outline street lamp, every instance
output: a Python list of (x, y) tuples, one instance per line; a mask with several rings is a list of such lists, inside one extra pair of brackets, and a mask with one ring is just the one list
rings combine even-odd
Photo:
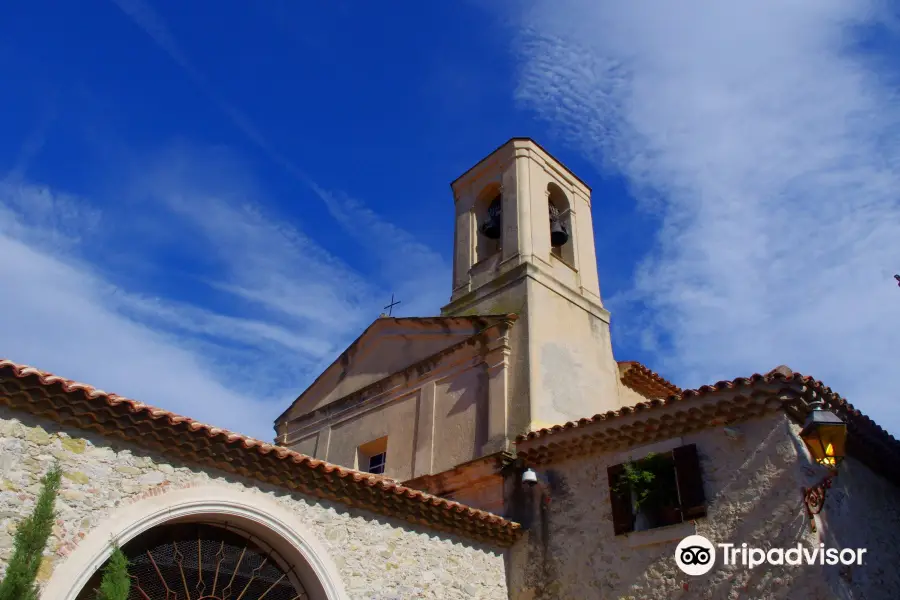
[(811, 524), (811, 530), (816, 531), (814, 515), (819, 514), (824, 506), (826, 492), (831, 486), (832, 480), (837, 474), (838, 466), (845, 456), (847, 431), (847, 424), (824, 406), (824, 402), (818, 400), (811, 403), (811, 409), (800, 435), (815, 462), (829, 469), (829, 473), (816, 485), (810, 488), (803, 488), (804, 502)]

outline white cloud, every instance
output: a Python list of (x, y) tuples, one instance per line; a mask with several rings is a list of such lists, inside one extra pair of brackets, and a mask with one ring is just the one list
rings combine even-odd
[[(386, 293), (382, 271), (359, 272), (327, 252), (276, 212), (264, 209), (265, 197), (231, 159), (182, 146), (153, 160), (141, 159), (141, 169), (117, 185), (115, 202), (101, 203), (23, 181), (0, 183), (0, 279), (3, 283), (0, 306), (6, 318), (0, 343), (0, 355), (222, 427), (264, 439), (272, 438), (272, 421), (330, 361), (378, 315)], [(446, 273), (440, 257), (399, 229), (395, 246), (390, 238), (379, 239), (385, 252), (397, 251), (397, 263), (415, 264), (423, 260)], [(344, 204), (345, 218), (361, 237), (379, 238), (378, 228), (393, 227), (360, 204)], [(407, 273), (410, 284), (427, 289), (434, 273)], [(320, 210), (318, 221), (298, 226), (337, 226)], [(437, 311), (438, 302), (422, 308), (425, 313)]]
[[(243, 113), (218, 94), (204, 74), (193, 66), (158, 13), (144, 0), (114, 0), (124, 13), (177, 63), (245, 137), (316, 196), (310, 221), (296, 224), (269, 208), (251, 175), (226, 151), (179, 144), (158, 155), (109, 168), (110, 178), (96, 187), (115, 191), (99, 211), (95, 202), (25, 180), (25, 168), (44, 140), (44, 127), (25, 144), (19, 162), (0, 185), (0, 279), (5, 283), (0, 305), (5, 315), (18, 315), (0, 339), (0, 353), (13, 359), (210, 423), (264, 439), (272, 438), (272, 420), (377, 316), (392, 290), (415, 299), (402, 304), (401, 314), (435, 314), (449, 292), (449, 265), (437, 254), (354, 199), (326, 190), (271, 145)], [(374, 260), (371, 269), (361, 272), (318, 246), (300, 228), (332, 227), (349, 242), (357, 241)]]
[(330, 214), (342, 227), (346, 233), (362, 247), (377, 266), (381, 281), (391, 293), (396, 293), (402, 304), (394, 312), (406, 315), (426, 315), (437, 314), (437, 309), (448, 301), (451, 284), (450, 265), (435, 251), (409, 233), (390, 223), (358, 201), (340, 193), (331, 193), (314, 185), (313, 189), (325, 204)]
[[(891, 275), (900, 268), (900, 104), (896, 100), (897, 71), (858, 44), (864, 34), (877, 30), (884, 40), (897, 35), (896, 19), (881, 2), (822, 0), (731, 2), (693, 0), (665, 3), (550, 0), (535, 2), (511, 18), (517, 29), (515, 50), (520, 63), (519, 100), (550, 122), (559, 135), (602, 165), (628, 177), (644, 207), (660, 212), (663, 219), (655, 250), (636, 271), (634, 289), (611, 301), (622, 317), (637, 319), (639, 305), (649, 307), (652, 321), (626, 325), (639, 330), (659, 353), (658, 369), (689, 387), (768, 369), (782, 363), (821, 379), (892, 432), (900, 431), (895, 375), (900, 348), (900, 293)], [(597, 198), (594, 214), (602, 214), (603, 201)]]
[[(191, 407), (197, 418), (204, 420), (221, 411), (220, 425), (232, 428), (242, 424), (244, 430), (256, 435), (265, 435), (270, 426), (252, 403), (245, 403), (239, 393), (220, 384), (194, 354), (165, 336), (117, 312), (114, 307), (114, 288), (89, 267), (27, 243), (10, 233), (13, 229), (8, 212), (0, 224), (0, 278), (4, 282), (0, 305), (5, 316), (2, 338), (3, 354), (11, 359), (82, 381), (172, 410)], [(18, 230), (27, 227), (18, 222)], [(35, 192), (47, 195), (46, 189)]]

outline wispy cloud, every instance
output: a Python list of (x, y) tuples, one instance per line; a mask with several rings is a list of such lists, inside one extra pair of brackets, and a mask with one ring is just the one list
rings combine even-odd
[(345, 232), (363, 248), (374, 264), (384, 286), (397, 294), (403, 304), (401, 312), (405, 314), (422, 315), (435, 314), (438, 307), (447, 302), (451, 283), (450, 266), (441, 255), (406, 231), (387, 221), (360, 202), (341, 193), (333, 193), (314, 186), (315, 192), (325, 204), (332, 217), (341, 225)]
[[(386, 221), (358, 200), (341, 193), (328, 191), (308, 173), (271, 145), (263, 134), (242, 111), (220, 95), (204, 74), (190, 61), (161, 17), (149, 2), (142, 0), (113, 0), (118, 7), (188, 74), (198, 87), (214, 101), (231, 123), (283, 170), (305, 186), (324, 202), (330, 214), (342, 227), (346, 233), (365, 248), (369, 257), (374, 258), (379, 276), (377, 281), (406, 299), (401, 312), (407, 314), (432, 314), (446, 300), (446, 289), (450, 281), (450, 266), (440, 255), (408, 233)], [(303, 287), (313, 293), (315, 287), (308, 282)]]
[[(307, 201), (324, 203), (315, 223), (299, 223), (277, 211), (262, 187), (233, 154), (180, 143), (154, 156), (141, 156), (136, 169), (120, 163), (109, 168), (110, 180), (97, 184), (109, 197), (83, 198), (41, 182), (29, 181), (21, 164), (0, 185), (0, 277), (4, 282), (0, 305), (6, 315), (17, 315), (3, 330), (2, 355), (189, 416), (264, 439), (272, 438), (271, 420), (376, 316), (392, 290), (416, 300), (403, 303), (401, 314), (434, 314), (448, 295), (450, 267), (442, 257), (353, 198), (319, 184), (269, 144), (263, 134), (194, 67), (151, 4), (137, 0), (115, 0), (122, 10), (165, 51), (248, 139), (311, 191)], [(346, 236), (348, 252), (362, 248), (370, 261), (365, 268), (350, 265), (322, 248), (306, 233), (325, 225)], [(44, 138), (44, 128), (23, 149), (23, 160), (31, 160)]]
[(519, 100), (553, 125), (560, 136), (604, 166), (625, 174), (645, 208), (661, 212), (663, 219), (655, 250), (636, 271), (633, 290), (612, 302), (659, 354), (659, 369), (688, 386), (786, 364), (819, 377), (895, 433), (900, 431), (900, 414), (894, 377), (900, 352), (900, 294), (892, 277), (900, 260), (900, 104), (897, 100), (898, 65), (861, 48), (868, 35), (897, 40), (897, 21), (886, 3), (836, 0), (750, 2), (686, 1), (674, 3), (635, 3), (566, 0), (534, 2), (510, 18), (517, 29), (515, 47), (520, 64)]
[[(94, 268), (74, 258), (75, 246), (63, 248), (46, 241), (56, 238), (54, 227), (33, 217), (31, 211), (14, 211), (7, 208), (0, 217), (0, 277), (4, 281), (1, 302), (5, 316), (2, 343), (4, 355), (73, 378), (81, 379), (109, 390), (157, 403), (167, 408), (195, 407), (198, 418), (209, 418), (221, 410), (225, 416), (219, 420), (226, 428), (241, 424), (253, 434), (265, 434), (269, 425), (255, 411), (254, 405), (245, 403), (239, 392), (221, 385), (202, 362), (186, 346), (116, 310), (117, 288)], [(47, 188), (1, 185), (0, 203), (9, 208), (11, 195), (43, 199), (54, 194)], [(57, 206), (68, 202), (62, 195), (54, 201)], [(78, 213), (78, 208), (73, 208), (68, 214)]]
[[(211, 423), (270, 440), (272, 420), (378, 313), (392, 275), (376, 263), (371, 270), (354, 269), (319, 246), (302, 230), (318, 223), (293, 223), (277, 213), (250, 174), (240, 173), (239, 162), (222, 154), (182, 145), (153, 157), (143, 157), (125, 181), (115, 180), (115, 200), (80, 197), (23, 181), (0, 181), (0, 277), (4, 282), (0, 304), (5, 315), (16, 315), (4, 327), (1, 350), (4, 356)], [(396, 251), (399, 261), (418, 261), (410, 249), (426, 254), (435, 270), (447, 272), (441, 258), (397, 228), (396, 243), (379, 232), (392, 226), (360, 204), (343, 203), (343, 221), (364, 239), (369, 228), (387, 252)], [(434, 272), (408, 273), (409, 284), (427, 287)], [(440, 304), (435, 295), (435, 304), (421, 307), (424, 313), (434, 313)], [(343, 196), (320, 190), (327, 198)], [(346, 233), (349, 248), (354, 237)]]
[(56, 113), (51, 104), (44, 110), (38, 123), (21, 145), (15, 163), (7, 173), (5, 179), (9, 181), (14, 180), (19, 180), (24, 176), (31, 161), (41, 150), (45, 143), (48, 132), (56, 117)]
[(149, 36), (157, 45), (164, 52), (187, 73), (196, 86), (212, 100), (237, 129), (245, 135), (247, 139), (268, 155), (270, 159), (300, 181), (311, 187), (317, 186), (311, 176), (271, 145), (263, 134), (245, 114), (220, 94), (208, 79), (206, 75), (191, 62), (161, 16), (153, 7), (151, 3), (144, 0), (112, 0), (129, 19)]

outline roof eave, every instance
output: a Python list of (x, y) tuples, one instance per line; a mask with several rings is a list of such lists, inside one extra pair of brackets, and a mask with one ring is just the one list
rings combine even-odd
[(118, 437), (145, 449), (208, 468), (212, 468), (391, 517), (400, 518), (418, 525), (505, 547), (514, 543), (521, 533), (520, 525), (499, 516), (403, 486), (391, 480), (331, 464), (291, 450), (198, 422), (188, 418), (23, 365), (0, 359), (0, 404), (83, 431), (94, 430), (106, 436)]

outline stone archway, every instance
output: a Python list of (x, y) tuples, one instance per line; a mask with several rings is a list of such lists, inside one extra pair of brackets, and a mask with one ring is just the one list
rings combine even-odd
[[(118, 510), (88, 535), (66, 561), (57, 567), (42, 594), (42, 600), (78, 600), (109, 556), (111, 539), (115, 539), (129, 553), (150, 551), (165, 562), (169, 572), (163, 578), (176, 574), (179, 562), (188, 564), (183, 557), (161, 555), (152, 547), (160, 547), (166, 536), (183, 541), (196, 553), (198, 545), (189, 541), (194, 529), (209, 542), (232, 548), (235, 558), (242, 548), (257, 556), (253, 566), (261, 577), (266, 567), (258, 568), (264, 559), (269, 567), (264, 576), (269, 585), (275, 584), (287, 600), (294, 600), (288, 591), (294, 588), (303, 600), (344, 600), (346, 596), (335, 565), (315, 537), (293, 513), (266, 495), (225, 486), (210, 485), (172, 491), (141, 500)], [(239, 575), (246, 586), (250, 579), (245, 568)], [(209, 593), (211, 581), (203, 580), (203, 589)], [(188, 584), (197, 590), (197, 576)], [(206, 562), (215, 560), (207, 554)], [(288, 576), (279, 580), (281, 573)]]
[[(293, 565), (253, 535), (228, 523), (214, 521), (202, 522), (192, 521), (176, 522), (159, 525), (141, 534), (126, 544), (122, 549), (129, 561), (129, 573), (132, 579), (131, 598), (161, 600), (305, 600), (309, 598), (302, 580), (294, 572)], [(103, 572), (97, 571), (82, 589), (76, 600), (95, 600)]]

